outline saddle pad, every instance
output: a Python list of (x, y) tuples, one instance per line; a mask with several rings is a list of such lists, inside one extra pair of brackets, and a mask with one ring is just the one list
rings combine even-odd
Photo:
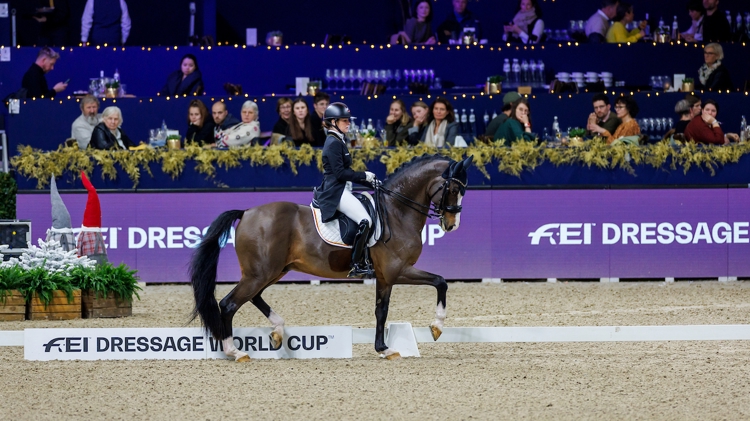
[[(321, 210), (311, 205), (312, 214), (316, 230), (322, 239), (327, 243), (333, 246), (352, 249), (352, 245), (345, 244), (341, 236), (341, 232), (338, 219), (335, 219), (326, 223), (322, 222)], [(379, 221), (375, 221), (375, 234), (371, 236), (366, 247), (372, 247), (380, 237), (381, 231)], [(361, 193), (367, 198), (374, 207), (374, 201), (370, 194), (366, 192)]]

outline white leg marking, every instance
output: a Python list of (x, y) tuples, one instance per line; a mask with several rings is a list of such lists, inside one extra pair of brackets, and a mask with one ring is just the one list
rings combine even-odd
[(436, 319), (433, 323), (432, 325), (436, 327), (440, 330), (442, 331), (447, 312), (445, 308), (442, 304), (438, 304), (436, 308)]
[(284, 327), (284, 320), (277, 314), (271, 309), (268, 319), (271, 323), (273, 327), (273, 331), (279, 334), (283, 339)]
[(231, 337), (226, 338), (222, 341), (224, 352), (227, 356), (232, 357), (236, 360), (245, 356), (248, 356), (248, 354), (238, 350), (234, 345), (233, 336), (229, 336)]

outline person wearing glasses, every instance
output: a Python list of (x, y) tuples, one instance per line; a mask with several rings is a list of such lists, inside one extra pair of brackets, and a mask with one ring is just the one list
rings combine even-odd
[(530, 119), (530, 110), (527, 98), (521, 98), (513, 103), (511, 110), (510, 117), (499, 127), (494, 136), (494, 140), (505, 140), (505, 145), (510, 145), (517, 141), (534, 141), (537, 137), (532, 131), (532, 127)]
[(639, 136), (641, 133), (640, 128), (635, 118), (639, 112), (639, 108), (635, 100), (630, 96), (624, 96), (616, 99), (615, 104), (615, 110), (617, 117), (621, 120), (621, 124), (617, 128), (614, 133), (610, 133), (608, 130), (604, 130), (601, 134), (606, 140), (607, 144), (612, 144), (615, 140), (630, 136)]
[(699, 70), (699, 78), (700, 82), (697, 87), (709, 90), (733, 90), (734, 88), (728, 69), (722, 63), (724, 56), (723, 49), (719, 43), (710, 43), (704, 47), (704, 58), (705, 62)]

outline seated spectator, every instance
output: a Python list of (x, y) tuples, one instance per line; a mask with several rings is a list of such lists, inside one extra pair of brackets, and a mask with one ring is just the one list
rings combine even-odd
[(330, 104), (330, 96), (324, 92), (317, 92), (314, 98), (314, 111), (310, 116), (311, 125), (313, 137), (315, 138), (315, 144), (321, 145), (325, 145), (326, 133), (323, 128), (322, 119), (326, 109)]
[(703, 0), (703, 5), (706, 11), (703, 20), (703, 41), (712, 42), (729, 42), (731, 39), (731, 27), (725, 15), (724, 11), (718, 9), (719, 0)]
[(89, 42), (93, 45), (101, 45), (116, 46), (125, 45), (130, 33), (131, 25), (131, 21), (125, 0), (110, 0), (106, 1), (88, 0), (85, 5), (83, 14), (81, 20), (81, 42), (85, 45)]
[(185, 139), (187, 143), (195, 143), (202, 146), (215, 144), (214, 135), (214, 124), (213, 119), (209, 117), (207, 109), (201, 100), (195, 99), (190, 102), (188, 112), (188, 123), (189, 125)]
[(585, 33), (590, 42), (595, 43), (604, 43), (606, 40), (606, 35), (610, 26), (609, 21), (615, 17), (617, 12), (618, 0), (602, 0), (600, 9), (589, 18), (585, 26)]
[(93, 149), (107, 150), (112, 149), (122, 149), (126, 150), (130, 147), (136, 146), (125, 133), (120, 126), (123, 122), (121, 110), (115, 106), (111, 106), (104, 109), (102, 116), (102, 122), (97, 125), (93, 131), (89, 147)]
[(290, 135), (289, 124), (292, 113), (292, 100), (286, 97), (278, 98), (276, 108), (279, 118), (275, 124), (272, 131), (272, 143), (277, 143), (277, 139), (286, 137)]
[(739, 135), (732, 133), (724, 134), (716, 118), (719, 110), (718, 104), (713, 99), (707, 99), (704, 104), (701, 116), (696, 116), (688, 125), (684, 133), (686, 140), (693, 141), (698, 143), (715, 144), (728, 144), (731, 140), (738, 141)]
[(519, 0), (516, 14), (513, 20), (509, 24), (504, 26), (504, 31), (503, 40), (509, 42), (520, 42), (524, 44), (535, 44), (543, 41), (544, 30), (545, 26), (542, 18), (542, 12), (537, 0)]
[(422, 101), (416, 101), (411, 105), (412, 122), (411, 126), (407, 129), (408, 134), (406, 140), (409, 145), (416, 145), (423, 139), (426, 126), (429, 109), (428, 105)]
[(628, 32), (626, 28), (634, 19), (634, 14), (633, 7), (629, 2), (621, 1), (617, 7), (617, 13), (614, 19), (614, 24), (607, 30), (606, 38), (608, 43), (619, 43), (636, 42), (645, 36), (644, 28), (647, 26), (647, 22), (643, 21), (639, 23), (639, 27)]
[(315, 140), (312, 134), (312, 126), (307, 103), (303, 97), (299, 97), (292, 102), (293, 115), (289, 122), (289, 130), (290, 136), (297, 147), (301, 146), (303, 144), (309, 144), (315, 147), (322, 147), (324, 144), (316, 144)]
[(674, 130), (675, 130), (674, 134), (684, 134), (685, 130), (694, 117), (692, 111), (690, 103), (685, 99), (681, 99), (683, 100), (678, 101), (675, 107), (675, 112), (680, 115), (680, 119), (675, 125)]
[(224, 102), (218, 101), (212, 105), (212, 115), (214, 123), (214, 134), (213, 138), (214, 140), (213, 144), (218, 144), (223, 137), (223, 131), (240, 123), (241, 122), (229, 113)]
[(175, 71), (168, 76), (166, 84), (159, 93), (162, 96), (188, 95), (202, 95), (204, 90), (202, 75), (198, 67), (197, 60), (195, 56), (191, 54), (186, 54), (181, 61), (181, 68)]
[(481, 24), (467, 8), (468, 0), (452, 0), (453, 11), (441, 25), (437, 29), (438, 42), (447, 43), (451, 40), (457, 41), (461, 40), (463, 34), (464, 28), (474, 28), (476, 39), (481, 39), (482, 35)]
[(604, 132), (615, 133), (621, 122), (620, 118), (617, 116), (612, 114), (609, 99), (607, 95), (599, 93), (592, 98), (594, 112), (589, 115), (587, 130), (593, 135), (603, 135)]
[(703, 22), (706, 11), (703, 5), (703, 0), (690, 0), (687, 7), (690, 16), (692, 21), (691, 27), (687, 31), (682, 33), (681, 35), (683, 39), (688, 42), (698, 42), (703, 40)]
[(615, 110), (617, 117), (621, 120), (621, 124), (617, 128), (614, 133), (605, 130), (601, 134), (606, 140), (607, 144), (612, 144), (615, 140), (630, 136), (639, 136), (641, 133), (640, 128), (635, 118), (639, 112), (639, 108), (635, 100), (630, 96), (625, 96), (621, 97), (618, 97), (615, 102)]
[(391, 37), (391, 44), (412, 44), (416, 45), (425, 44), (435, 44), (436, 40), (432, 32), (432, 28), (431, 24), (432, 18), (432, 8), (431, 3), (427, 0), (421, 0), (416, 2), (412, 17), (405, 22), (404, 29)]
[(699, 70), (699, 80), (698, 87), (709, 90), (732, 90), (734, 89), (728, 69), (722, 63), (724, 56), (723, 49), (719, 43), (710, 43), (704, 47), (704, 58), (705, 62)]
[(691, 106), (691, 119), (702, 114), (702, 105), (701, 98), (696, 95), (691, 93), (687, 93), (684, 98)]
[(59, 53), (48, 47), (43, 47), (39, 52), (35, 62), (31, 66), (24, 75), (22, 81), (22, 89), (27, 90), (24, 97), (37, 98), (41, 97), (52, 98), (58, 93), (64, 91), (67, 87), (67, 83), (61, 82), (55, 84), (53, 88), (49, 89), (45, 76), (45, 74), (53, 70), (56, 63), (59, 58)]
[(530, 114), (530, 110), (528, 100), (523, 97), (514, 102), (511, 110), (510, 117), (499, 127), (494, 136), (494, 140), (505, 140), (505, 145), (510, 145), (515, 142), (520, 140), (531, 141), (536, 141), (536, 135), (532, 133), (531, 129)]
[(385, 128), (386, 136), (385, 140), (389, 146), (393, 146), (401, 144), (405, 141), (408, 136), (408, 131), (412, 124), (411, 119), (407, 113), (404, 102), (400, 99), (396, 99), (390, 104), (389, 114), (386, 119), (386, 124)]
[(260, 128), (258, 120), (258, 109), (257, 104), (253, 101), (248, 100), (243, 103), (241, 111), (241, 123), (224, 130), (222, 139), (216, 146), (224, 148), (247, 145), (252, 143), (256, 143), (260, 135)]
[(521, 98), (521, 95), (514, 91), (504, 94), (503, 101), (503, 107), (501, 113), (496, 117), (492, 119), (486, 128), (485, 135), (494, 137), (495, 133), (496, 133), (498, 128), (510, 117), (512, 108), (514, 102)]
[(82, 113), (72, 124), (71, 133), (71, 137), (76, 139), (79, 149), (86, 149), (90, 143), (93, 131), (97, 124), (102, 123), (102, 116), (98, 113), (99, 105), (99, 101), (94, 95), (85, 95), (80, 102), (80, 106)]
[(428, 117), (428, 123), (421, 140), (426, 145), (430, 146), (443, 147), (447, 145), (454, 146), (456, 137), (459, 132), (459, 123), (455, 121), (455, 113), (452, 105), (446, 98), (437, 98), (430, 106)]

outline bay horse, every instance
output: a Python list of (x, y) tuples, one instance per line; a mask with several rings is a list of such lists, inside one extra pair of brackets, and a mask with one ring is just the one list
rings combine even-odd
[[(272, 348), (281, 346), (284, 333), (284, 321), (261, 297), (264, 290), (292, 270), (326, 278), (346, 278), (351, 264), (351, 250), (332, 246), (323, 241), (316, 231), (310, 207), (289, 202), (273, 202), (245, 210), (228, 210), (213, 221), (192, 258), (190, 272), (195, 301), (191, 321), (199, 316), (206, 330), (222, 343), (225, 354), (239, 362), (250, 361), (249, 355), (233, 346), (232, 317), (245, 302), (251, 301), (274, 326), (270, 336)], [(421, 232), (428, 217), (439, 217), (441, 228), (448, 233), (459, 227), (462, 198), (465, 194), (468, 168), (473, 157), (458, 161), (435, 155), (416, 158), (403, 166), (375, 189), (384, 213), (381, 220), (383, 232), (378, 242), (369, 249), (376, 277), (376, 326), (375, 349), (383, 358), (392, 359), (400, 357), (398, 352), (387, 347), (383, 338), (392, 287), (397, 284), (430, 285), (437, 289), (436, 319), (430, 326), (435, 341), (441, 335), (446, 313), (447, 284), (444, 277), (414, 268), (422, 249)], [(239, 219), (235, 233), (235, 245), (242, 276), (235, 288), (218, 303), (215, 297), (216, 275), (220, 252), (233, 224)]]

